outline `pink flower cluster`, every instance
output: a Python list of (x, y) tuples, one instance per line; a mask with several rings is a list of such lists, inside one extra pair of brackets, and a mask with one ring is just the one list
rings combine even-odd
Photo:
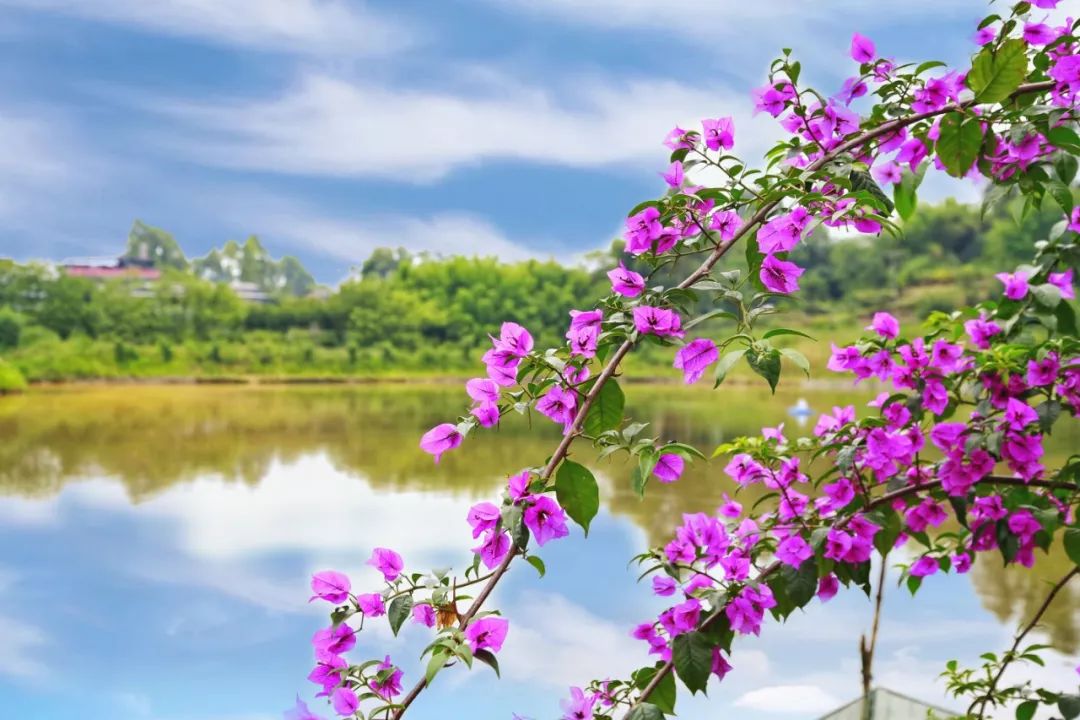
[[(522, 521), (540, 547), (550, 541), (569, 535), (566, 514), (555, 499), (543, 494), (533, 494), (529, 492), (530, 474), (527, 470), (508, 479), (508, 506), (516, 505), (522, 508)], [(502, 520), (502, 509), (491, 502), (481, 502), (470, 508), (466, 519), (472, 529), (473, 539), (482, 538), (481, 545), (473, 549), (487, 568), (492, 569), (502, 562), (511, 547), (511, 538)]]

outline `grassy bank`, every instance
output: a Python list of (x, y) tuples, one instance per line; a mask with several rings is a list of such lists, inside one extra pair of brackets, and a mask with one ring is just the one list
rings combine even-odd
[[(288, 384), (458, 380), (483, 373), (480, 358), (486, 348), (427, 347), (418, 351), (401, 349), (384, 344), (366, 348), (321, 346), (316, 341), (259, 333), (234, 341), (134, 344), (75, 335), (63, 341), (53, 335), (32, 339), (5, 353), (6, 362), (0, 365), (0, 391), (16, 391), (31, 383), (101, 382), (278, 383)], [(776, 345), (797, 348), (810, 359), (814, 379), (824, 378), (830, 342), (848, 342), (859, 335), (866, 319), (853, 314), (805, 315), (784, 315), (785, 325), (801, 328), (818, 338), (817, 342), (798, 337), (776, 338)], [(624, 368), (626, 378), (641, 381), (679, 381), (680, 373), (672, 368), (673, 349), (646, 345), (631, 357)], [(751, 377), (745, 366), (733, 372), (733, 380)], [(795, 367), (784, 369), (790, 379), (803, 376)]]

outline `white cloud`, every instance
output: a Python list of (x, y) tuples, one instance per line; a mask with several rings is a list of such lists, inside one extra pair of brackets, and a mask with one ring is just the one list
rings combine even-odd
[(215, 43), (278, 51), (282, 50), (311, 54), (367, 54), (397, 51), (411, 44), (412, 34), (402, 26), (353, 3), (336, 0), (155, 0), (151, 2), (143, 0), (0, 0), (0, 5), (61, 14), (90, 20), (134, 27), (161, 34), (197, 38)]
[(515, 620), (500, 655), (501, 664), (506, 675), (513, 679), (532, 682), (541, 681), (561, 690), (595, 677), (624, 677), (646, 660), (645, 646), (629, 637), (628, 628), (596, 616), (561, 595), (531, 592), (525, 601), (513, 607), (510, 614)]
[(261, 214), (255, 214), (243, 226), (270, 238), (282, 239), (292, 245), (306, 248), (327, 256), (353, 263), (361, 262), (379, 246), (404, 247), (413, 252), (427, 251), (449, 255), (496, 256), (505, 261), (512, 261), (551, 254), (533, 251), (512, 241), (485, 219), (467, 214), (447, 213), (425, 218), (399, 215), (347, 218), (322, 215), (310, 208), (283, 211), (280, 206)]
[(723, 50), (717, 39), (750, 44), (789, 44), (793, 39), (805, 39), (808, 24), (836, 27), (839, 18), (848, 23), (853, 17), (875, 25), (884, 25), (903, 16), (919, 16), (934, 12), (936, 22), (944, 22), (947, 17), (974, 17), (984, 8), (982, 3), (965, 0), (910, 0), (882, 14), (880, 5), (859, 0), (833, 0), (827, 3), (809, 3), (802, 0), (777, 0), (755, 3), (738, 0), (685, 0), (676, 7), (662, 0), (528, 0), (488, 0), (491, 4), (570, 22), (611, 29), (618, 28), (661, 29), (700, 41), (709, 40)]
[(311, 73), (276, 97), (262, 99), (156, 100), (145, 109), (163, 111), (178, 122), (170, 129), (161, 131), (155, 141), (180, 155), (210, 165), (285, 173), (347, 177), (378, 177), (410, 182), (431, 182), (455, 169), (493, 160), (513, 160), (574, 167), (595, 167), (644, 162), (659, 168), (665, 159), (662, 138), (676, 122), (692, 127), (706, 116), (735, 115), (739, 151), (750, 158), (760, 155), (766, 139), (779, 136), (774, 122), (750, 122), (750, 100), (745, 93), (737, 95), (721, 87), (698, 87), (671, 80), (581, 78), (560, 97), (544, 86), (510, 85), (506, 78), (490, 76), (468, 91), (391, 87)]
[[(49, 675), (49, 669), (41, 659), (50, 641), (45, 633), (35, 625), (8, 615), (0, 614), (0, 637), (4, 638), (0, 646), (0, 677), (4, 676), (24, 682), (35, 683), (45, 683)], [(12, 598), (8, 597), (19, 580), (18, 574), (0, 566), (0, 603), (10, 606)]]
[(734, 701), (735, 706), (766, 712), (789, 713), (804, 716), (826, 712), (835, 708), (841, 704), (837, 698), (815, 685), (772, 685), (746, 692)]
[(75, 149), (67, 126), (51, 113), (41, 110), (30, 111), (9, 106), (0, 107), (0, 142), (6, 150), (0, 155), (0, 216), (8, 219), (21, 212), (44, 192), (69, 184), (77, 178), (76, 166), (82, 154)]
[(177, 534), (179, 546), (196, 558), (211, 560), (243, 560), (278, 551), (300, 551), (324, 557), (338, 553), (354, 557), (352, 564), (363, 566), (354, 559), (358, 548), (390, 545), (406, 556), (410, 564), (423, 565), (443, 552), (447, 538), (469, 538), (464, 519), (468, 498), (445, 493), (406, 491), (394, 493), (394, 512), (383, 512), (385, 493), (372, 488), (365, 480), (334, 467), (325, 456), (308, 456), (294, 463), (272, 465), (256, 488), (242, 483), (226, 483), (213, 476), (174, 486), (134, 507), (117, 485), (104, 481), (73, 486), (66, 495), (78, 502), (123, 512), (167, 519)]

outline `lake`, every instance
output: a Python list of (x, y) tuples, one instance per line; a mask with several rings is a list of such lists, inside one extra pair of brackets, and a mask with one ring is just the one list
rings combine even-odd
[[(297, 694), (312, 698), (310, 636), (326, 622), (325, 605), (308, 604), (310, 573), (330, 567), (350, 573), (355, 588), (376, 587), (376, 572), (364, 565), (373, 546), (395, 547), (411, 569), (467, 565), (472, 541), (464, 513), (475, 501), (495, 498), (509, 473), (543, 462), (558, 440), (558, 430), (543, 417), (511, 419), (497, 432), (479, 432), (437, 466), (416, 447), (421, 432), (460, 413), (468, 400), (459, 385), (370, 385), (362, 386), (105, 386), (47, 389), (0, 399), (0, 702), (3, 717), (39, 720), (257, 720), (279, 718)], [(717, 463), (696, 465), (678, 484), (653, 484), (644, 503), (629, 488), (629, 467), (617, 460), (593, 465), (601, 482), (602, 508), (587, 541), (575, 526), (569, 538), (541, 549), (549, 573), (543, 578), (525, 564), (514, 569), (489, 602), (511, 618), (499, 682), (488, 669), (445, 671), (409, 713), (410, 719), (555, 717), (568, 684), (626, 672), (644, 662), (646, 647), (628, 637), (629, 629), (662, 607), (625, 561), (649, 545), (663, 543), (683, 512), (715, 509), (732, 486)], [(981, 651), (1006, 649), (1017, 621), (1032, 614), (1046, 593), (1043, 581), (1063, 576), (1070, 562), (1061, 554), (1039, 555), (1035, 573), (1017, 573), (986, 557), (967, 576), (929, 577), (916, 603), (895, 583), (888, 588), (875, 675), (880, 685), (950, 708), (936, 677), (950, 657), (971, 663)], [(710, 690), (711, 701), (680, 699), (679, 718), (814, 718), (859, 693), (857, 642), (873, 612), (865, 596), (854, 590), (794, 616), (783, 629), (767, 622), (760, 637), (737, 641), (732, 661), (736, 671)], [(798, 432), (786, 409), (803, 396), (817, 412), (845, 402), (865, 403), (873, 392), (791, 388), (772, 396), (754, 387), (628, 386), (628, 413), (665, 439), (693, 442), (707, 453), (727, 439), (787, 420), (789, 438)], [(1074, 582), (1046, 615), (1044, 638), (1055, 646), (1039, 679), (1049, 687), (1076, 690), (1080, 589)], [(406, 669), (406, 687), (419, 677), (417, 657), (430, 631), (410, 623), (396, 639), (382, 622), (360, 635), (354, 658), (390, 655)], [(1080, 441), (1075, 423), (1056, 435), (1048, 450), (1062, 458)], [(591, 462), (590, 452), (579, 448), (576, 460)]]

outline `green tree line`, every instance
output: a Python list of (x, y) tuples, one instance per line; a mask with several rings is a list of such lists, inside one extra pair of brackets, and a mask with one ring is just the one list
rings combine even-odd
[[(69, 276), (47, 265), (0, 261), (0, 354), (30, 380), (183, 375), (430, 373), (460, 372), (476, 367), (477, 352), (505, 319), (527, 326), (541, 343), (553, 344), (565, 332), (569, 311), (604, 293), (607, 270), (621, 258), (621, 240), (576, 267), (540, 260), (506, 263), (490, 258), (415, 256), (402, 249), (377, 248), (354, 275), (334, 289), (317, 294), (311, 277), (295, 258), (273, 261), (254, 237), (190, 262), (169, 233), (136, 222), (124, 256), (163, 271), (157, 282), (125, 279), (101, 280)], [(813, 324), (855, 330), (865, 323), (866, 308), (885, 304), (910, 319), (981, 299), (995, 292), (990, 271), (1010, 269), (1030, 254), (1030, 238), (1043, 236), (1060, 214), (1051, 210), (1019, 219), (1005, 213), (982, 219), (979, 208), (949, 201), (921, 209), (898, 236), (845, 238), (819, 233), (798, 248), (792, 259), (807, 268), (800, 307)], [(249, 281), (271, 292), (269, 303), (245, 303), (226, 284), (231, 280)], [(657, 272), (678, 275), (693, 258), (685, 258)]]

